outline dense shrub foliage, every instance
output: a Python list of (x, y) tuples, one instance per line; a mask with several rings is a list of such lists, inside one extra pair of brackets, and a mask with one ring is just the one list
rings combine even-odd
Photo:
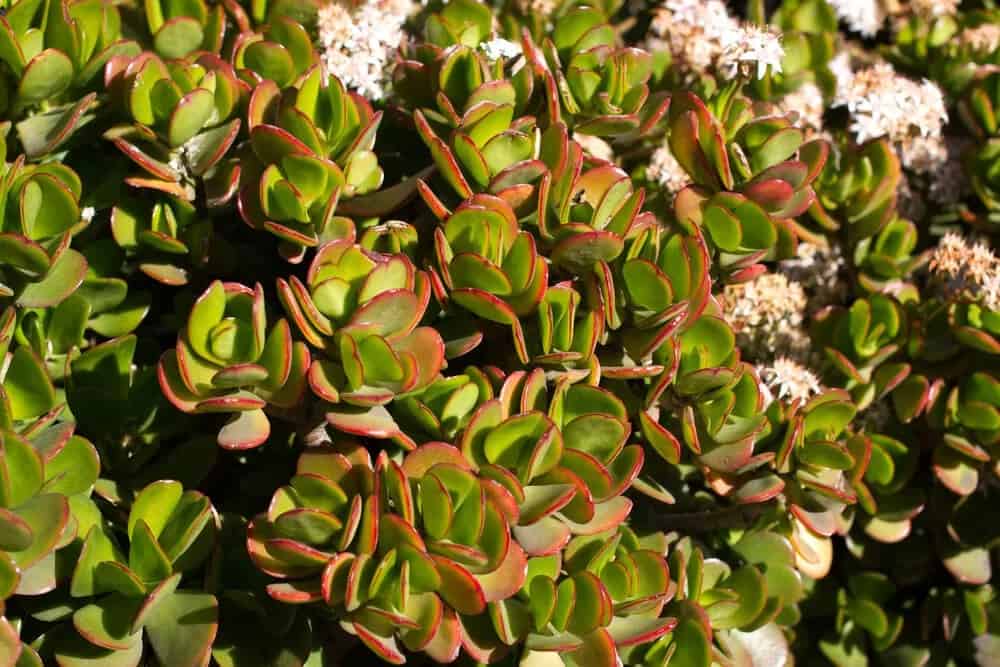
[(992, 250), (1000, 232), (1000, 11), (991, 0), (659, 0), (17, 0), (1, 0), (0, 72), (0, 667), (241, 667), (451, 663), (552, 667), (1000, 666), (1000, 602), (990, 582), (1000, 543), (1000, 263)]

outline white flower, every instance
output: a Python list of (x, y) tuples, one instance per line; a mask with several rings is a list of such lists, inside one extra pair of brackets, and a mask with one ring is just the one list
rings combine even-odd
[(879, 0), (828, 0), (840, 20), (847, 24), (848, 28), (867, 37), (871, 37), (878, 33), (886, 18), (886, 13)]
[(965, 28), (959, 35), (959, 40), (961, 44), (968, 47), (977, 54), (990, 54), (1000, 48), (1000, 25), (993, 23), (985, 23), (976, 27)]
[(92, 221), (96, 212), (94, 207), (90, 206), (86, 206), (81, 211), (81, 219), (88, 223)]
[(522, 55), (522, 49), (520, 44), (501, 38), (495, 38), (487, 42), (484, 42), (479, 45), (479, 49), (484, 53), (490, 62), (495, 62), (502, 59), (512, 59)]
[(816, 84), (807, 81), (794, 90), (783, 97), (778, 104), (780, 110), (785, 114), (795, 112), (798, 116), (797, 125), (807, 130), (820, 131), (823, 126), (823, 115), (825, 108), (825, 104), (822, 92)]
[(651, 34), (646, 45), (648, 51), (667, 50), (671, 53), (673, 65), (689, 77), (705, 73), (715, 66), (722, 52), (722, 39), (724, 35), (738, 28), (738, 22), (730, 16), (724, 2), (717, 0), (664, 0), (654, 12), (650, 30)]
[(795, 361), (784, 357), (779, 357), (770, 364), (757, 366), (757, 371), (763, 385), (774, 396), (778, 399), (797, 400), (804, 402), (822, 392), (822, 386), (818, 378), (809, 369)]
[(809, 297), (807, 312), (812, 313), (825, 306), (842, 302), (846, 296), (846, 285), (841, 275), (845, 269), (846, 262), (838, 246), (820, 245), (801, 241), (797, 247), (797, 257), (779, 261), (778, 270), (791, 281), (802, 285)]
[(850, 129), (859, 143), (884, 136), (895, 142), (906, 142), (916, 136), (929, 137), (939, 137), (943, 126), (948, 117), (943, 94), (938, 86), (927, 80), (919, 83), (897, 74), (891, 65), (883, 62), (858, 72), (852, 77), (851, 82), (838, 91), (834, 103), (847, 107), (851, 115)]
[(648, 179), (660, 184), (669, 194), (674, 195), (691, 183), (691, 178), (675, 158), (668, 146), (661, 146), (652, 153), (646, 173)]
[(771, 358), (777, 354), (799, 358), (805, 356), (809, 345), (809, 339), (802, 327), (807, 303), (807, 296), (801, 284), (790, 280), (782, 273), (766, 273), (749, 282), (727, 285), (720, 297), (726, 320), (730, 323), (737, 337), (737, 342), (748, 358), (755, 359)]
[(944, 16), (950, 16), (956, 14), (961, 0), (910, 0), (910, 9), (912, 13), (926, 20), (930, 20)]
[(317, 19), (320, 56), (325, 72), (337, 76), (344, 85), (375, 101), (384, 97), (389, 79), (388, 71), (392, 58), (405, 39), (403, 25), (413, 5), (407, 0), (366, 0), (356, 5), (343, 0), (335, 0), (319, 8)]
[(769, 66), (774, 73), (781, 72), (781, 61), (784, 55), (784, 50), (780, 42), (780, 35), (773, 31), (750, 23), (724, 33), (722, 40), (723, 51), (720, 57), (720, 70), (725, 76), (730, 77), (756, 69), (755, 75), (759, 80), (765, 76)]

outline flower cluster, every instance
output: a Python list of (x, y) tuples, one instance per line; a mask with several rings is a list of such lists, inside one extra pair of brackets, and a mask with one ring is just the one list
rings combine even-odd
[(751, 281), (726, 286), (722, 294), (723, 309), (726, 317), (736, 332), (738, 343), (749, 359), (764, 360), (780, 357), (802, 358), (809, 348), (808, 338), (802, 328), (807, 302), (807, 295), (802, 285), (789, 279), (782, 273), (766, 273)]
[(986, 244), (980, 241), (971, 244), (959, 234), (951, 232), (944, 235), (933, 250), (930, 260), (929, 267), (934, 277), (940, 281), (941, 287), (949, 298), (969, 298), (980, 300), (989, 310), (1000, 311), (1000, 261)]
[(318, 43), (322, 65), (326, 73), (337, 77), (348, 87), (373, 100), (385, 98), (390, 77), (390, 64), (406, 38), (403, 26), (413, 8), (409, 0), (365, 0), (355, 3), (344, 0), (331, 0), (320, 7), (317, 14)]
[(898, 145), (904, 164), (918, 171), (926, 172), (932, 170), (947, 155), (942, 143), (942, 128), (949, 118), (941, 89), (931, 81), (916, 82), (897, 73), (890, 63), (883, 62), (854, 73), (849, 83), (838, 91), (835, 103), (846, 107), (851, 115), (850, 129), (858, 143), (884, 137)]

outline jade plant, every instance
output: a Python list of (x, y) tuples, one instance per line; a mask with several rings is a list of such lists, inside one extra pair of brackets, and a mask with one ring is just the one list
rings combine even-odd
[(323, 0), (5, 0), (0, 22), (0, 665), (80, 667), (437, 664), (561, 667), (993, 666), (1000, 646), (1000, 603), (993, 581), (1000, 541), (996, 512), (1000, 454), (1000, 75), (996, 2), (621, 0)]

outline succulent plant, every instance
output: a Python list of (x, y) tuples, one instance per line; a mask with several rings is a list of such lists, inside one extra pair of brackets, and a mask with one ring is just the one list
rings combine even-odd
[(481, 318), (511, 327), (517, 356), (527, 361), (527, 349), (519, 316), (531, 314), (541, 301), (548, 285), (548, 266), (538, 250), (535, 239), (530, 233), (519, 228), (515, 214), (503, 199), (487, 195), (476, 195), (457, 209), (438, 227), (434, 237), (438, 279), (446, 290), (448, 300)]
[(722, 252), (738, 256), (788, 256), (794, 247), (794, 227), (790, 220), (809, 210), (817, 197), (811, 184), (822, 173), (829, 151), (829, 145), (821, 139), (806, 140), (805, 135), (789, 118), (759, 110), (755, 113), (748, 99), (733, 96), (718, 111), (718, 117), (695, 95), (688, 93), (672, 102), (670, 110), (670, 147), (678, 162), (692, 178), (694, 185), (679, 193), (674, 205), (680, 224), (703, 226), (711, 243)]
[(0, 18), (0, 666), (106, 667), (449, 663), (561, 667), (616, 667), (993, 665), (1000, 650), (1000, 602), (992, 583), (1000, 532), (995, 516), (1000, 455), (1000, 261), (995, 251), (1000, 205), (1000, 33), (995, 2), (850, 3), (843, 0), (750, 0), (737, 10), (722, 0), (511, 0), (507, 2), (376, 0), (145, 0), (5, 0)]
[(382, 112), (375, 113), (363, 98), (348, 94), (339, 80), (332, 76), (323, 82), (320, 68), (314, 67), (302, 78), (298, 87), (287, 89), (285, 94), (269, 79), (256, 87), (249, 106), (250, 147), (241, 163), (238, 204), (243, 220), (253, 228), (267, 230), (281, 239), (281, 250), (289, 261), (301, 261), (307, 248), (354, 234), (353, 221), (337, 214), (338, 201), (370, 192), (382, 186), (383, 173), (372, 150)]
[[(123, 153), (142, 170), (140, 175), (127, 178), (126, 183), (145, 192), (162, 193), (190, 201), (194, 199), (196, 180), (208, 174), (223, 159), (235, 140), (240, 128), (239, 114), (248, 88), (237, 78), (232, 67), (217, 57), (206, 53), (196, 53), (169, 66), (154, 53), (145, 52), (132, 57), (119, 57), (110, 63), (106, 76), (130, 124), (113, 127), (104, 134)], [(223, 172), (218, 177), (224, 181), (231, 176)]]
[(253, 290), (240, 284), (214, 281), (197, 300), (189, 313), (187, 325), (178, 337), (176, 348), (165, 352), (160, 361), (158, 372), (160, 386), (165, 396), (180, 410), (190, 413), (228, 413), (233, 415), (218, 433), (218, 442), (225, 447), (242, 449), (260, 446), (270, 435), (270, 425), (264, 407), (289, 408), (296, 406), (305, 390), (311, 355), (305, 343), (293, 341), (287, 320), (280, 319), (268, 329), (263, 291), (259, 284)]
[(887, 363), (899, 349), (899, 343), (906, 335), (907, 320), (904, 310), (894, 298), (880, 294), (874, 294), (866, 299), (858, 299), (847, 309), (831, 307), (818, 314), (814, 323), (814, 335), (821, 343), (828, 361), (837, 372), (848, 379), (846, 386), (863, 409), (875, 396), (884, 396), (906, 379), (911, 367), (904, 363)]
[(79, 558), (72, 570), (69, 593), (76, 605), (69, 623), (46, 634), (39, 652), (61, 662), (75, 655), (92, 654), (98, 660), (134, 664), (144, 655), (144, 638), (148, 639), (153, 654), (161, 661), (179, 665), (196, 665), (206, 661), (217, 631), (217, 601), (213, 595), (195, 590), (179, 588), (183, 573), (197, 566), (213, 547), (216, 515), (208, 498), (195, 491), (184, 491), (180, 483), (163, 480), (147, 486), (135, 497), (128, 515), (128, 548), (126, 557), (114, 536), (99, 524), (92, 525), (87, 532)]
[(652, 55), (640, 49), (622, 46), (615, 31), (600, 8), (580, 6), (568, 11), (556, 24), (550, 39), (544, 40), (540, 52), (530, 41), (526, 41), (527, 52), (537, 73), (544, 83), (547, 99), (547, 112), (552, 121), (562, 120), (582, 134), (609, 137), (644, 133), (654, 126), (668, 109), (669, 98), (663, 93), (651, 94), (647, 83), (653, 72)]
[(3, 79), (2, 108), (16, 117), (24, 115), (24, 110), (42, 107), (41, 113), (24, 119), (16, 126), (28, 157), (44, 155), (63, 143), (84, 121), (86, 112), (95, 100), (91, 91), (100, 90), (100, 74), (106, 63), (117, 58), (137, 55), (141, 48), (136, 42), (122, 38), (121, 19), (117, 6), (103, 0), (45, 3), (34, 0), (21, 0), (9, 4), (0, 29), (5, 47), (1, 58), (8, 68)]
[(44, 308), (58, 304), (75, 291), (83, 282), (88, 266), (84, 256), (70, 247), (72, 236), (86, 222), (82, 219), (79, 201), (81, 183), (75, 172), (61, 163), (49, 163), (40, 165), (26, 164), (23, 157), (4, 167), (2, 195), (6, 203), (0, 228), (0, 246), (3, 258), (0, 262), (0, 299), (11, 300), (18, 306)]
[(219, 4), (210, 6), (202, 0), (191, 2), (181, 2), (177, 0), (155, 0), (144, 5), (146, 20), (156, 53), (164, 58), (171, 59), (183, 58), (195, 51), (205, 51), (218, 54), (222, 47), (226, 29), (227, 19), (223, 5)]
[(444, 363), (444, 342), (435, 328), (418, 326), (428, 305), (430, 290), (425, 274), (417, 271), (406, 255), (378, 255), (346, 240), (324, 244), (317, 252), (304, 284), (294, 275), (289, 282), (279, 278), (278, 291), (282, 302), (299, 331), (310, 344), (325, 353), (313, 361), (308, 371), (308, 382), (314, 394), (325, 401), (363, 407), (383, 405), (397, 396), (421, 390), (436, 379)]
[(809, 209), (810, 216), (821, 228), (833, 231), (846, 226), (852, 238), (859, 240), (871, 237), (888, 224), (895, 216), (898, 188), (901, 176), (901, 167), (898, 158), (886, 140), (873, 140), (856, 149), (839, 152), (817, 180), (817, 201)]

